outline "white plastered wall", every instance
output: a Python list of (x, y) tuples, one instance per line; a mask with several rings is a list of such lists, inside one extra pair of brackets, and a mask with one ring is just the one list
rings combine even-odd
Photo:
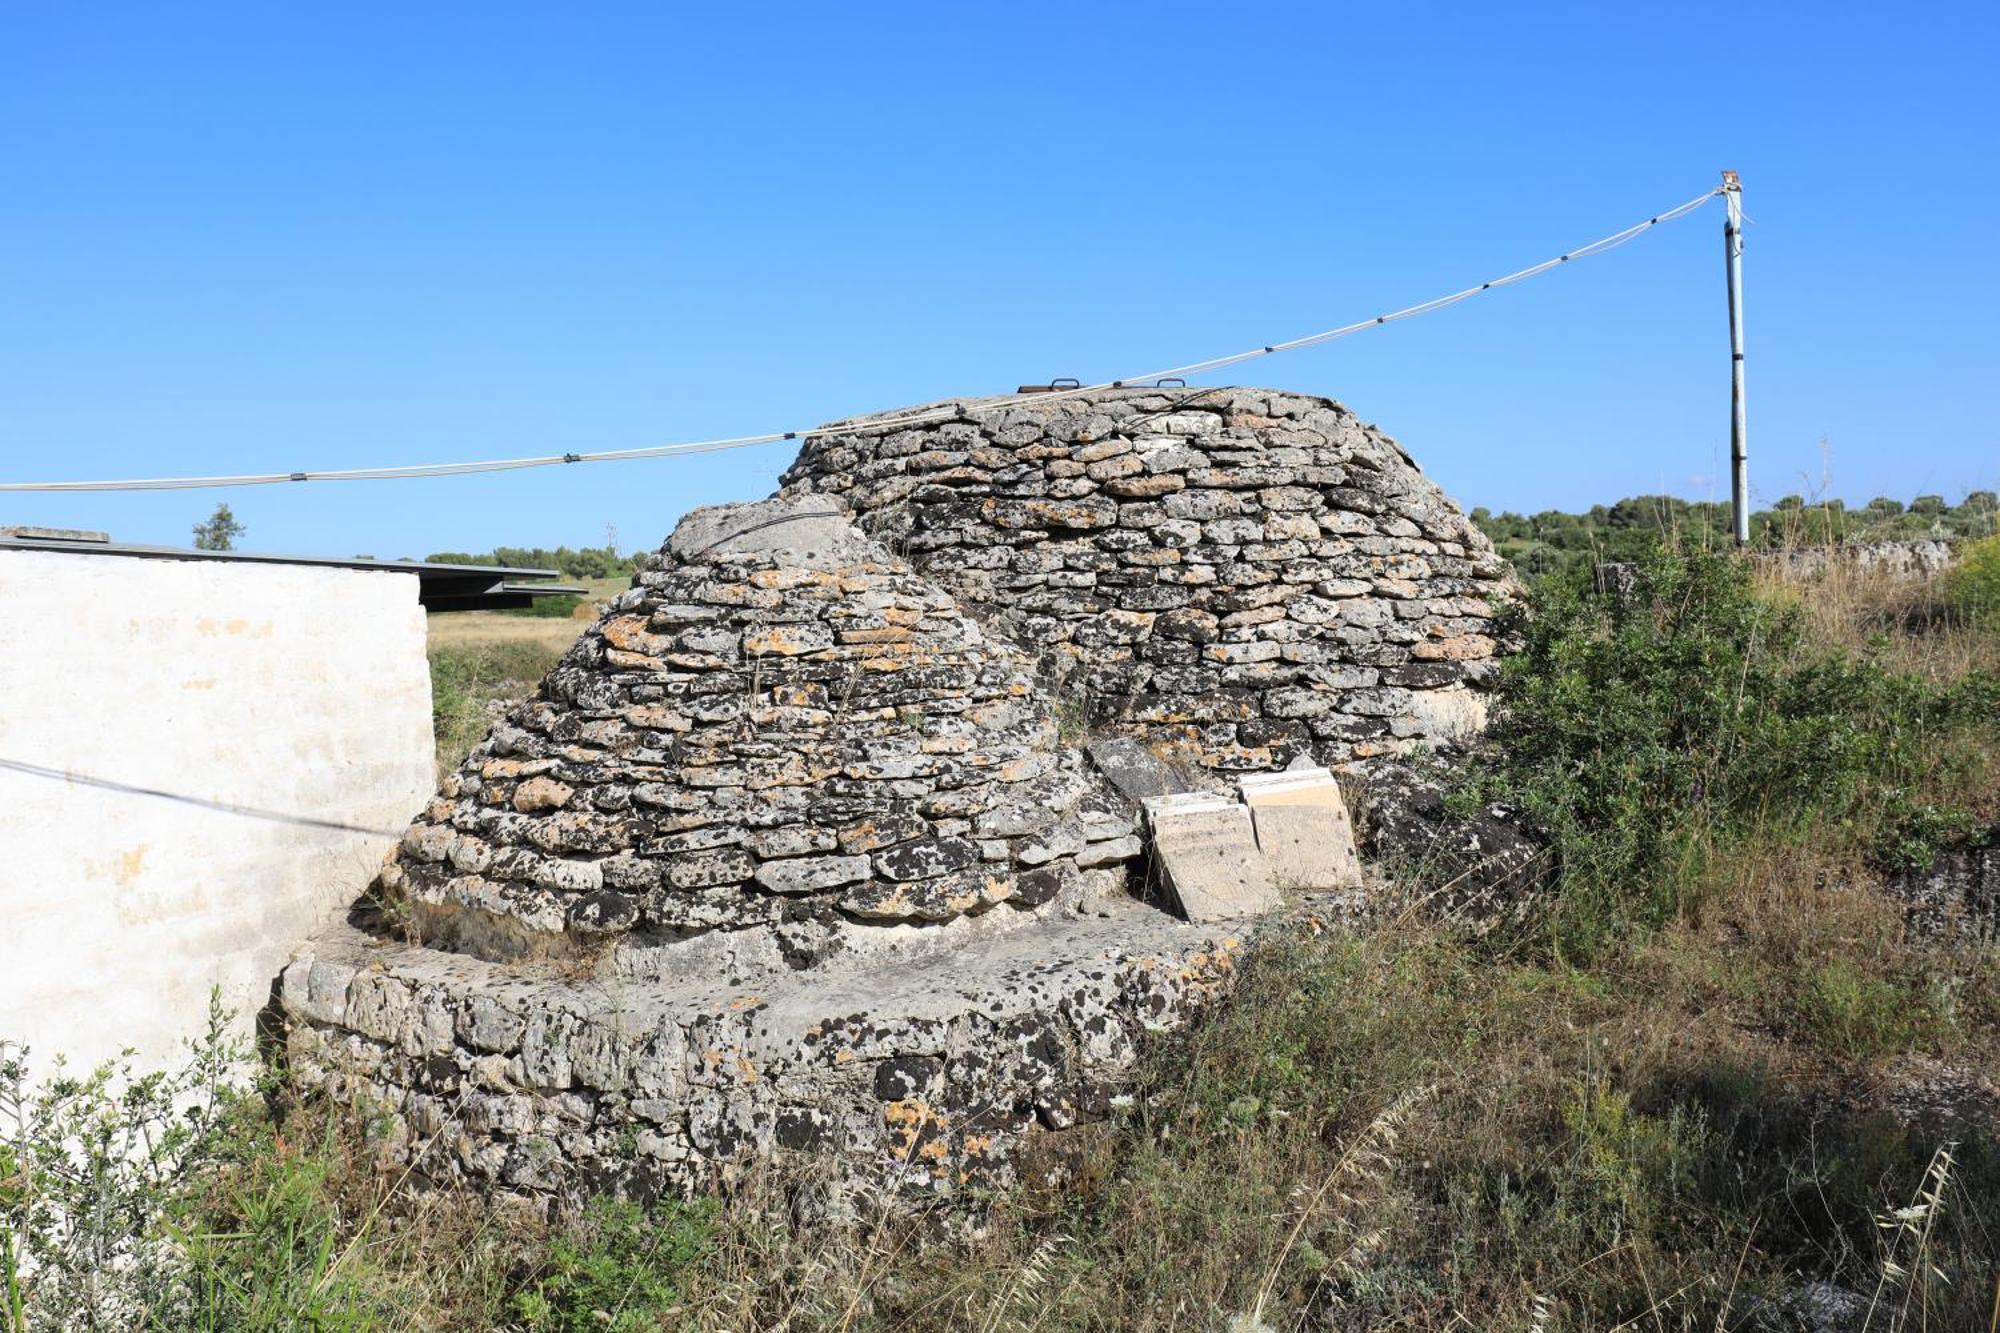
[[(38, 1071), (59, 1051), (74, 1070), (133, 1048), (144, 1066), (166, 1063), (202, 1025), (214, 986), (246, 1035), (275, 975), (301, 939), (352, 902), (434, 785), (425, 625), (414, 574), (305, 566), (0, 550), (0, 759), (174, 795), (181, 801), (0, 768), (0, 1040), (29, 1043)], [(213, 808), (216, 804), (254, 808), (278, 819)], [(305, 821), (354, 826), (370, 832), (344, 831)]]

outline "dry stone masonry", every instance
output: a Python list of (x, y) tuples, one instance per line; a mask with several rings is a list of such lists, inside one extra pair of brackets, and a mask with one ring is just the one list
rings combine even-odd
[(697, 511), (682, 522), (661, 553), (552, 672), (541, 695), (514, 708), (409, 831), (383, 882), (411, 905), (425, 938), (500, 959), (560, 955), (626, 936), (632, 944), (670, 943), (690, 932), (750, 932), (797, 967), (838, 949), (849, 923), (946, 922), (1003, 903), (1013, 910), (1042, 908), (1087, 869), (1120, 865), (1140, 852), (1128, 805), (1095, 776), (1082, 752), (1059, 746), (1052, 706), (1021, 650), (985, 634), (944, 594), (852, 527), (832, 498), (805, 496)]
[(916, 570), (1001, 634), (1040, 653), (1045, 671), (1082, 691), (1090, 725), (1129, 734), (1218, 770), (1278, 769), (1303, 754), (1336, 764), (1465, 734), (1484, 720), (1479, 687), (1495, 652), (1487, 617), (1507, 586), (1505, 567), (1485, 539), (1396, 443), (1329, 400), (1259, 389), (1117, 390), (1075, 397), (958, 404), (954, 420), (868, 431), (810, 438), (784, 481), (786, 492), (838, 495), (865, 529), (907, 554)]
[[(1397, 447), (1327, 400), (1254, 390), (1148, 390), (958, 404), (950, 420), (810, 439), (775, 499), (695, 511), (529, 698), (513, 707), (409, 829), (377, 886), (387, 913), (362, 912), (305, 946), (279, 985), (293, 1077), (369, 1108), (386, 1157), (425, 1176), (546, 1200), (606, 1189), (701, 1191), (763, 1164), (809, 1160), (838, 1196), (856, 1182), (926, 1198), (1012, 1178), (1034, 1134), (1111, 1114), (1151, 1040), (1182, 1025), (1226, 987), (1254, 919), (1302, 892), (1356, 891), (1345, 810), (1329, 773), (1273, 771), (1363, 760), (1477, 726), (1501, 563)], [(1225, 823), (1228, 846), (1159, 812), (1184, 807)]]

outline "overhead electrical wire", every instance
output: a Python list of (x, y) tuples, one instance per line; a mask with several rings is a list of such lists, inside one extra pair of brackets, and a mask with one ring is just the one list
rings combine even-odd
[[(811, 436), (817, 438), (869, 434), (958, 418), (1020, 401), (1018, 395), (1006, 394), (952, 401), (937, 407), (855, 420), (834, 425), (625, 449), (465, 462), (350, 469), (148, 479), (0, 483), (0, 492), (121, 492), (233, 487), (293, 482), (391, 480), (489, 473), (577, 463), (653, 459), (745, 448)], [(1211, 372), (1255, 359), (1322, 344), (1369, 329), (1440, 310), (1486, 292), (1521, 282), (1572, 262), (1607, 252), (1658, 226), (1691, 213), (1722, 192), (1718, 188), (1612, 234), (1517, 271), (1444, 296), (1322, 332), (1186, 364), (1100, 382), (1038, 392), (1033, 401), (1043, 402)]]

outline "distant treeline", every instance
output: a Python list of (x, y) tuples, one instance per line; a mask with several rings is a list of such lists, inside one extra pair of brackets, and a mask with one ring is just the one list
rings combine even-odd
[(647, 553), (621, 554), (612, 544), (597, 548), (571, 548), (563, 546), (554, 549), (499, 547), (485, 553), (439, 552), (424, 557), (426, 563), (501, 565), (522, 568), (554, 569), (570, 579), (597, 579), (629, 576), (643, 565)]
[[(1724, 545), (1730, 539), (1730, 507), (1727, 502), (1691, 501), (1662, 495), (1632, 497), (1575, 514), (1551, 510), (1529, 515), (1475, 508), (1470, 518), (1525, 575), (1553, 572), (1596, 561), (1630, 559), (1657, 545), (1664, 538), (1686, 545)], [(1995, 533), (2000, 500), (1992, 490), (1974, 490), (1954, 507), (1939, 495), (1919, 495), (1908, 503), (1881, 496), (1852, 509), (1841, 500), (1809, 501), (1799, 494), (1782, 497), (1771, 508), (1753, 512), (1750, 523), (1751, 545), (1770, 549), (1841, 542), (1983, 537)]]

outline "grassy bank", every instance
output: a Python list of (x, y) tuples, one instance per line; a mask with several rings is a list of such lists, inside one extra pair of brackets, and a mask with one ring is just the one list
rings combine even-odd
[[(1833, 1329), (1989, 1329), (2000, 1280), (2000, 984), (1991, 946), (1918, 940), (1883, 886), (2000, 816), (2000, 636), (1962, 583), (1790, 582), (1701, 556), (1654, 561), (1620, 598), (1557, 579), (1538, 585), (1503, 682), (1494, 750), (1453, 777), (1461, 803), (1504, 801), (1528, 811), (1550, 836), (1549, 875), (1535, 909), (1504, 930), (1480, 933), (1417, 908), (1434, 886), (1414, 872), (1365, 936), (1302, 933), (1254, 959), (1232, 1004), (1152, 1062), (1133, 1113), (1063, 1142), (1071, 1183), (994, 1197), (978, 1230), (870, 1212), (853, 1226), (791, 1225), (776, 1185), (724, 1203), (602, 1206), (553, 1226), (427, 1194), (379, 1171), (346, 1109), (229, 1099), (183, 1170), (74, 1196), (124, 1199), (111, 1230), (174, 1242), (127, 1249), (165, 1274), (115, 1327), (574, 1329), (1805, 1329), (1814, 1310), (1845, 1309)], [(0, 1196), (18, 1253), (28, 1201), (60, 1187), (19, 1137), (0, 1165)], [(467, 701), (539, 674), (530, 658), (448, 656), (445, 685)], [(144, 1103), (129, 1101), (63, 1123), (103, 1128)]]

